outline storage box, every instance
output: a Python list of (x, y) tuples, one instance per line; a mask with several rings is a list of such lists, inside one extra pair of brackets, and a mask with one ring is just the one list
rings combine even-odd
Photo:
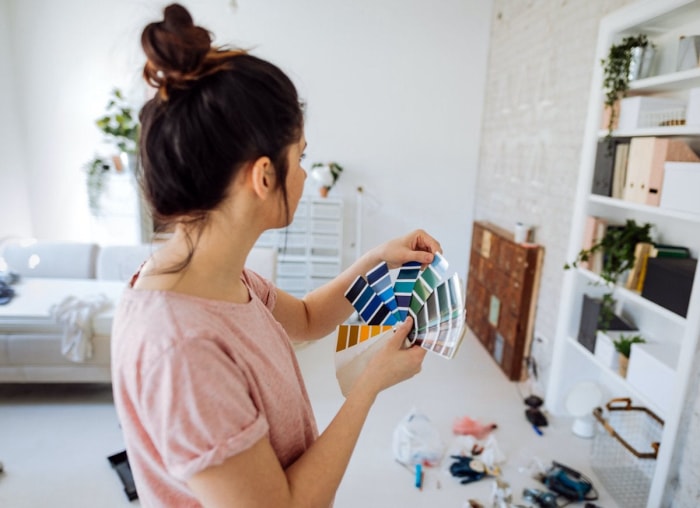
[(640, 96), (624, 98), (620, 102), (620, 114), (617, 128), (620, 130), (626, 130), (676, 124), (685, 119), (686, 103), (680, 100), (665, 98)]
[(670, 408), (673, 395), (676, 368), (681, 347), (675, 343), (669, 342), (667, 343), (636, 343), (632, 345), (626, 380), (627, 378), (628, 383), (644, 395), (665, 414)]
[(664, 175), (659, 206), (662, 208), (700, 214), (700, 163), (686, 162), (666, 162), (664, 165)]
[(697, 263), (697, 259), (661, 258), (654, 258), (650, 257), (647, 261), (646, 273), (641, 296), (681, 316), (686, 317)]
[(690, 36), (680, 36), (679, 39), (677, 61), (676, 71), (681, 71), (696, 68), (700, 63), (700, 36), (696, 35)]

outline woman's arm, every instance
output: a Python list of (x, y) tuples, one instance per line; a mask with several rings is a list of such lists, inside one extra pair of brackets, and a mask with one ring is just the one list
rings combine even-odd
[(302, 299), (298, 299), (282, 291), (278, 291), (278, 297), (273, 314), (286, 330), (292, 340), (302, 341), (321, 338), (332, 332), (334, 328), (352, 314), (353, 308), (343, 295), (358, 275), (364, 275), (382, 261), (386, 261), (390, 269), (399, 267), (410, 260), (426, 265), (432, 262), (434, 253), (442, 251), (439, 242), (422, 230), (417, 230), (402, 237), (397, 238), (371, 249), (337, 277), (323, 286), (312, 291)]
[(228, 459), (222, 465), (209, 468), (193, 476), (187, 483), (203, 505), (212, 508), (229, 507), (248, 508), (273, 506), (277, 508), (300, 507), (328, 507), (332, 502), (369, 411), (378, 393), (386, 388), (411, 377), (419, 372), (426, 351), (418, 346), (403, 350), (404, 340), (412, 325), (410, 319), (403, 323), (371, 360), (354, 385), (340, 411), (319, 438), (304, 454), (285, 470), (281, 466), (267, 438), (262, 439), (246, 451)]

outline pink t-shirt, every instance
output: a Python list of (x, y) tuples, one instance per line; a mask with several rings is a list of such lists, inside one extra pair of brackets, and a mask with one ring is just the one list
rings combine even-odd
[(195, 297), (174, 292), (126, 289), (115, 314), (112, 335), (112, 378), (115, 403), (125, 439), (127, 452), (142, 506), (200, 506), (185, 483), (192, 475), (247, 449), (262, 438), (268, 437), (283, 469), (294, 462), (318, 436), (315, 420), (295, 355), (287, 334), (271, 313), (276, 301), (276, 292), (273, 285), (252, 271), (244, 270), (243, 279), (252, 298), (247, 304), (238, 304)]

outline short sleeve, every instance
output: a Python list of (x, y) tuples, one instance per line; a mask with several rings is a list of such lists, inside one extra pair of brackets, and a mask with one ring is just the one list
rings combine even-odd
[(249, 269), (243, 269), (243, 277), (250, 290), (261, 300), (271, 312), (274, 308), (277, 296), (276, 289), (273, 283), (263, 277), (256, 272)]
[(145, 376), (140, 396), (144, 425), (170, 474), (184, 482), (193, 475), (209, 467), (223, 463), (226, 459), (249, 448), (267, 434), (269, 429), (268, 423), (252, 400), (247, 380), (236, 362), (220, 348), (214, 340), (202, 339), (190, 339), (180, 343), (166, 352)]

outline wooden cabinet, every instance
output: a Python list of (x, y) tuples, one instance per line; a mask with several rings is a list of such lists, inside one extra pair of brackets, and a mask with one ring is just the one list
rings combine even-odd
[(527, 375), (526, 358), (529, 351), (534, 325), (534, 316), (543, 252), (542, 247), (534, 244), (519, 244), (514, 242), (512, 233), (486, 222), (474, 222), (466, 300), (466, 319), (468, 325), (510, 380), (521, 380)]

